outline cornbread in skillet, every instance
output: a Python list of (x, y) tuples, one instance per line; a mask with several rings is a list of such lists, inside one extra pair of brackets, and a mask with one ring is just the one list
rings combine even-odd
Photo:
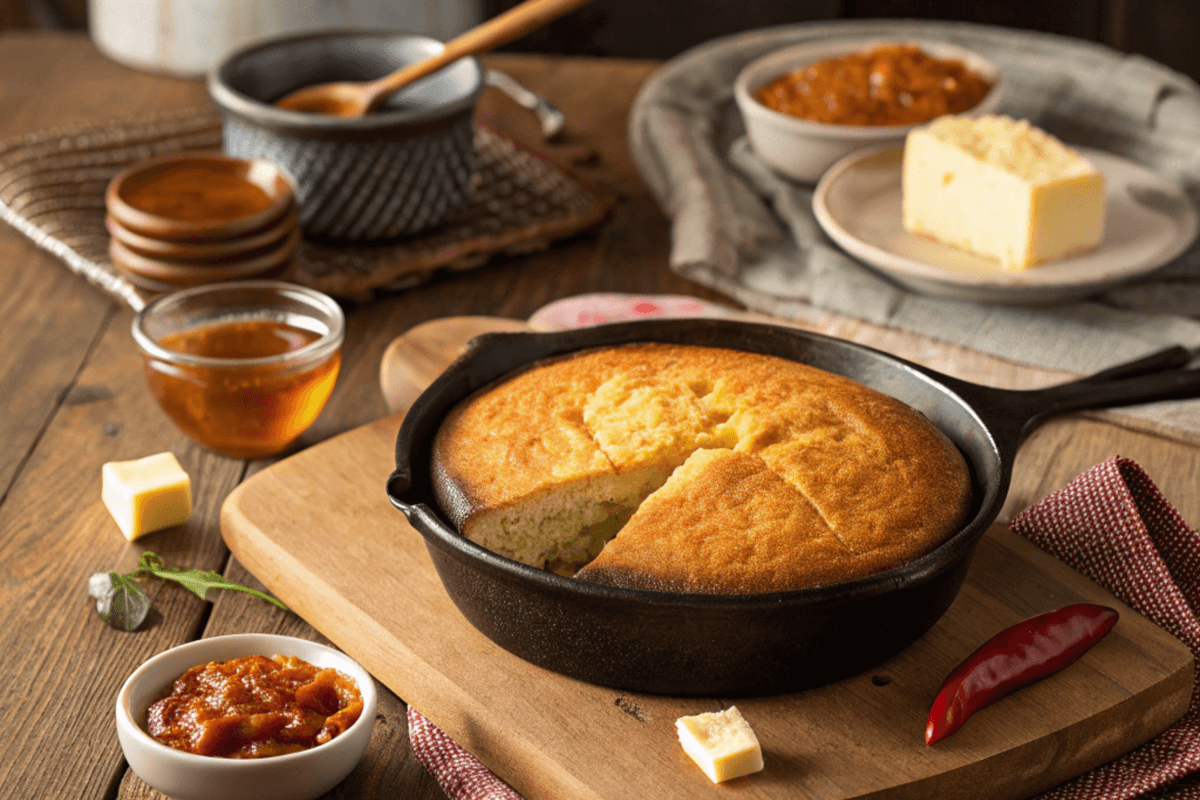
[(431, 466), (439, 503), (462, 534), (483, 547), (523, 563), (606, 584), (684, 592), (748, 594), (830, 584), (891, 568), (927, 552), (960, 526), (970, 500), (969, 471), (954, 445), (919, 413), (900, 402), (846, 378), (781, 358), (716, 348), (662, 344), (635, 344), (589, 351), (535, 365), (479, 391), (450, 411), (435, 439)]

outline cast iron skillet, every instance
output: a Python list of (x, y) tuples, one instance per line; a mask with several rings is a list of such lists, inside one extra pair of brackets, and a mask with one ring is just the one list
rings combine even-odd
[[(1200, 395), (1200, 370), (1179, 369), (1191, 358), (1187, 350), (1176, 347), (1078, 381), (1034, 391), (1001, 390), (968, 383), (861, 345), (783, 327), (708, 319), (634, 322), (545, 334), (507, 333), (483, 335), (420, 396), (403, 421), (396, 444), (396, 469), (386, 482), (389, 499), (421, 534), (445, 588), (467, 620), (496, 643), (531, 663), (587, 682), (626, 690), (675, 695), (745, 695), (787, 692), (827, 683), (878, 665), (920, 637), (941, 617), (960, 589), (977, 542), (999, 513), (1009, 485), (1014, 456), (1021, 441), (1045, 416), (1063, 411)], [(501, 557), (461, 537), (437, 507), (429, 469), (432, 442), (443, 417), (461, 399), (502, 376), (546, 358), (587, 348), (645, 341), (717, 346), (784, 357), (849, 377), (906, 402), (929, 417), (963, 451), (972, 472), (973, 500), (965, 526), (928, 555), (886, 572), (827, 587), (747, 596), (694, 595), (615, 588), (562, 577)]]

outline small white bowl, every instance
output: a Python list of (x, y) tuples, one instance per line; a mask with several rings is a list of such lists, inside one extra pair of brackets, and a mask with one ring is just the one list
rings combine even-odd
[(743, 118), (750, 144), (760, 159), (774, 170), (787, 177), (809, 183), (817, 181), (828, 167), (848, 154), (864, 147), (891, 144), (900, 145), (913, 125), (871, 126), (841, 125), (809, 121), (771, 109), (754, 99), (754, 93), (763, 86), (804, 66), (835, 57), (867, 51), (882, 45), (903, 43), (917, 45), (932, 57), (958, 60), (990, 82), (993, 87), (979, 104), (965, 113), (975, 115), (995, 112), (1000, 103), (1002, 91), (1001, 75), (993, 63), (972, 51), (943, 42), (916, 40), (904, 41), (862, 38), (812, 41), (774, 51), (750, 63), (740, 71), (734, 85), (735, 100)]
[[(374, 681), (367, 671), (340, 651), (303, 639), (269, 634), (240, 634), (201, 639), (170, 649), (147, 660), (124, 683), (116, 700), (116, 722), (119, 741), (129, 765), (146, 783), (175, 800), (225, 800), (236, 797), (249, 797), (259, 800), (312, 800), (331, 790), (354, 769), (368, 746), (375, 720), (377, 697)], [(153, 739), (144, 728), (148, 708), (183, 672), (199, 664), (253, 655), (273, 656), (279, 654), (298, 657), (318, 667), (336, 669), (356, 681), (363, 699), (363, 714), (353, 725), (332, 740), (305, 751), (260, 759), (237, 759), (203, 756), (176, 750)]]

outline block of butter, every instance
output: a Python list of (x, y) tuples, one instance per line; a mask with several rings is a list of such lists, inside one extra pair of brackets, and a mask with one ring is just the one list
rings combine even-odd
[(676, 722), (677, 733), (683, 749), (715, 784), (723, 781), (761, 771), (764, 766), (762, 751), (755, 734), (735, 705), (724, 711), (704, 713), (698, 715), (679, 718)]
[(102, 500), (123, 533), (131, 541), (147, 533), (186, 522), (191, 514), (191, 497), (189, 477), (172, 453), (164, 452), (133, 461), (105, 463), (102, 468)]
[(1103, 175), (1086, 159), (1054, 137), (1024, 121), (995, 115), (977, 117), (945, 116), (910, 131), (905, 142), (902, 176), (902, 216), (905, 229), (1000, 262), (1005, 270), (1021, 270), (1038, 263), (1095, 247), (1103, 237), (1105, 192)]

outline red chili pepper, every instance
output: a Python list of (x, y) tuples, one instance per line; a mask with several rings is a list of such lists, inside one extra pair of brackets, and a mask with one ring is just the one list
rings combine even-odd
[(1082, 603), (1068, 606), (1030, 618), (999, 633), (974, 652), (951, 673), (938, 692), (932, 704), (925, 731), (925, 743), (932, 746), (955, 732), (973, 713), (1020, 687), (1056, 672), (1071, 664), (1106, 635), (1118, 620), (1118, 612), (1105, 606)]

